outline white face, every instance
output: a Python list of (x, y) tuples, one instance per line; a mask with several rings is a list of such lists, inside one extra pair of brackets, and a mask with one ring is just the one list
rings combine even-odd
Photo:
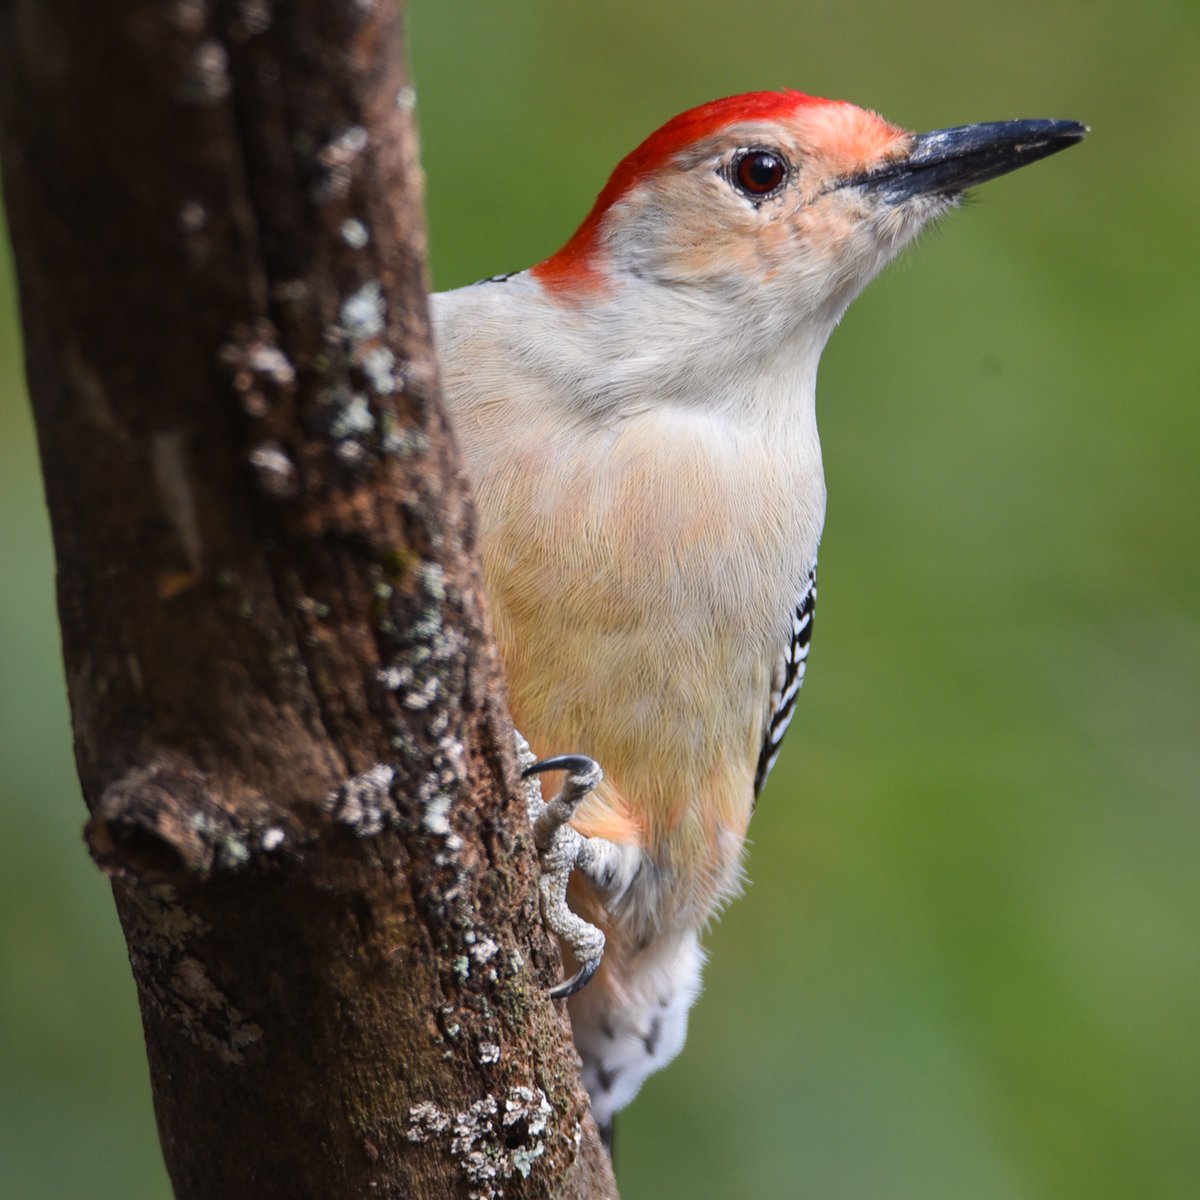
[(914, 137), (872, 113), (839, 101), (808, 106), (785, 120), (753, 121), (728, 127), (690, 147), (637, 183), (606, 215), (601, 235), (611, 267), (643, 280), (713, 292), (754, 306), (784, 306), (800, 318), (826, 317), (835, 322), (856, 294), (932, 219), (956, 203), (949, 193), (923, 194), (896, 201), (848, 181), (909, 154)]
[(812, 399), (819, 356), (833, 328), (857, 293), (933, 219), (958, 203), (962, 190), (1080, 141), (1087, 129), (1077, 122), (1038, 119), (979, 124), (912, 134), (855, 105), (788, 92), (759, 92), (713, 101), (671, 119), (618, 164), (585, 220), (562, 249), (530, 270), (534, 310), (552, 316), (556, 334), (527, 347), (539, 377), (553, 376), (575, 394), (587, 380), (586, 404), (602, 414), (628, 407), (640, 412), (656, 399), (740, 411), (793, 412), (796, 396)]

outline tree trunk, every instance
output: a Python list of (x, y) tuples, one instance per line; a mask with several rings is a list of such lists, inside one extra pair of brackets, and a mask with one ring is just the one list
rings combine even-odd
[(112, 879), (141, 1003), (157, 1116), (169, 1172), (180, 1200), (251, 1197), (616, 1197), (609, 1166), (588, 1116), (566, 1018), (545, 996), (561, 967), (537, 915), (536, 870), (476, 558), (470, 501), (439, 401), (427, 316), (419, 165), (396, 0), (0, 0), (0, 114), (4, 180), (19, 283), (29, 375), (56, 548), (64, 654), (91, 848)]

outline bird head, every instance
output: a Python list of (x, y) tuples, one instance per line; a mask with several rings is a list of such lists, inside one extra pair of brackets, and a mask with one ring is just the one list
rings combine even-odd
[(749, 93), (714, 101), (674, 117), (619, 163), (581, 227), (559, 252), (532, 270), (545, 289), (563, 302), (587, 305), (623, 289), (667, 293), (676, 301), (717, 314), (733, 305), (745, 317), (777, 323), (784, 312), (794, 321), (831, 328), (860, 289), (932, 220), (958, 203), (965, 189), (1078, 142), (1087, 128), (1074, 121), (1027, 120), (977, 124), (916, 135), (850, 103), (820, 99), (795, 91)]

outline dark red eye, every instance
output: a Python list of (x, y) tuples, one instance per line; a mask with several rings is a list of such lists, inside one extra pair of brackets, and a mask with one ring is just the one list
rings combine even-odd
[(766, 150), (752, 150), (741, 153), (733, 162), (732, 179), (739, 190), (751, 197), (762, 197), (776, 190), (785, 179), (787, 172), (786, 163), (780, 155)]

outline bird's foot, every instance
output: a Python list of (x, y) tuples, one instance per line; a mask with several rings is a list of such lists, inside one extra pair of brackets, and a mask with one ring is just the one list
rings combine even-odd
[[(604, 860), (618, 850), (613, 844), (598, 838), (586, 838), (568, 824), (583, 801), (599, 784), (604, 776), (597, 762), (583, 755), (564, 755), (537, 761), (519, 734), (517, 748), (541, 870), (539, 888), (543, 920), (551, 932), (570, 949), (580, 965), (576, 974), (550, 990), (551, 999), (566, 999), (583, 989), (600, 965), (605, 945), (605, 934), (570, 909), (567, 900), (567, 887), (572, 870), (578, 867), (597, 885), (604, 884)], [(566, 772), (561, 792), (548, 802), (543, 802), (535, 775), (549, 771)]]

